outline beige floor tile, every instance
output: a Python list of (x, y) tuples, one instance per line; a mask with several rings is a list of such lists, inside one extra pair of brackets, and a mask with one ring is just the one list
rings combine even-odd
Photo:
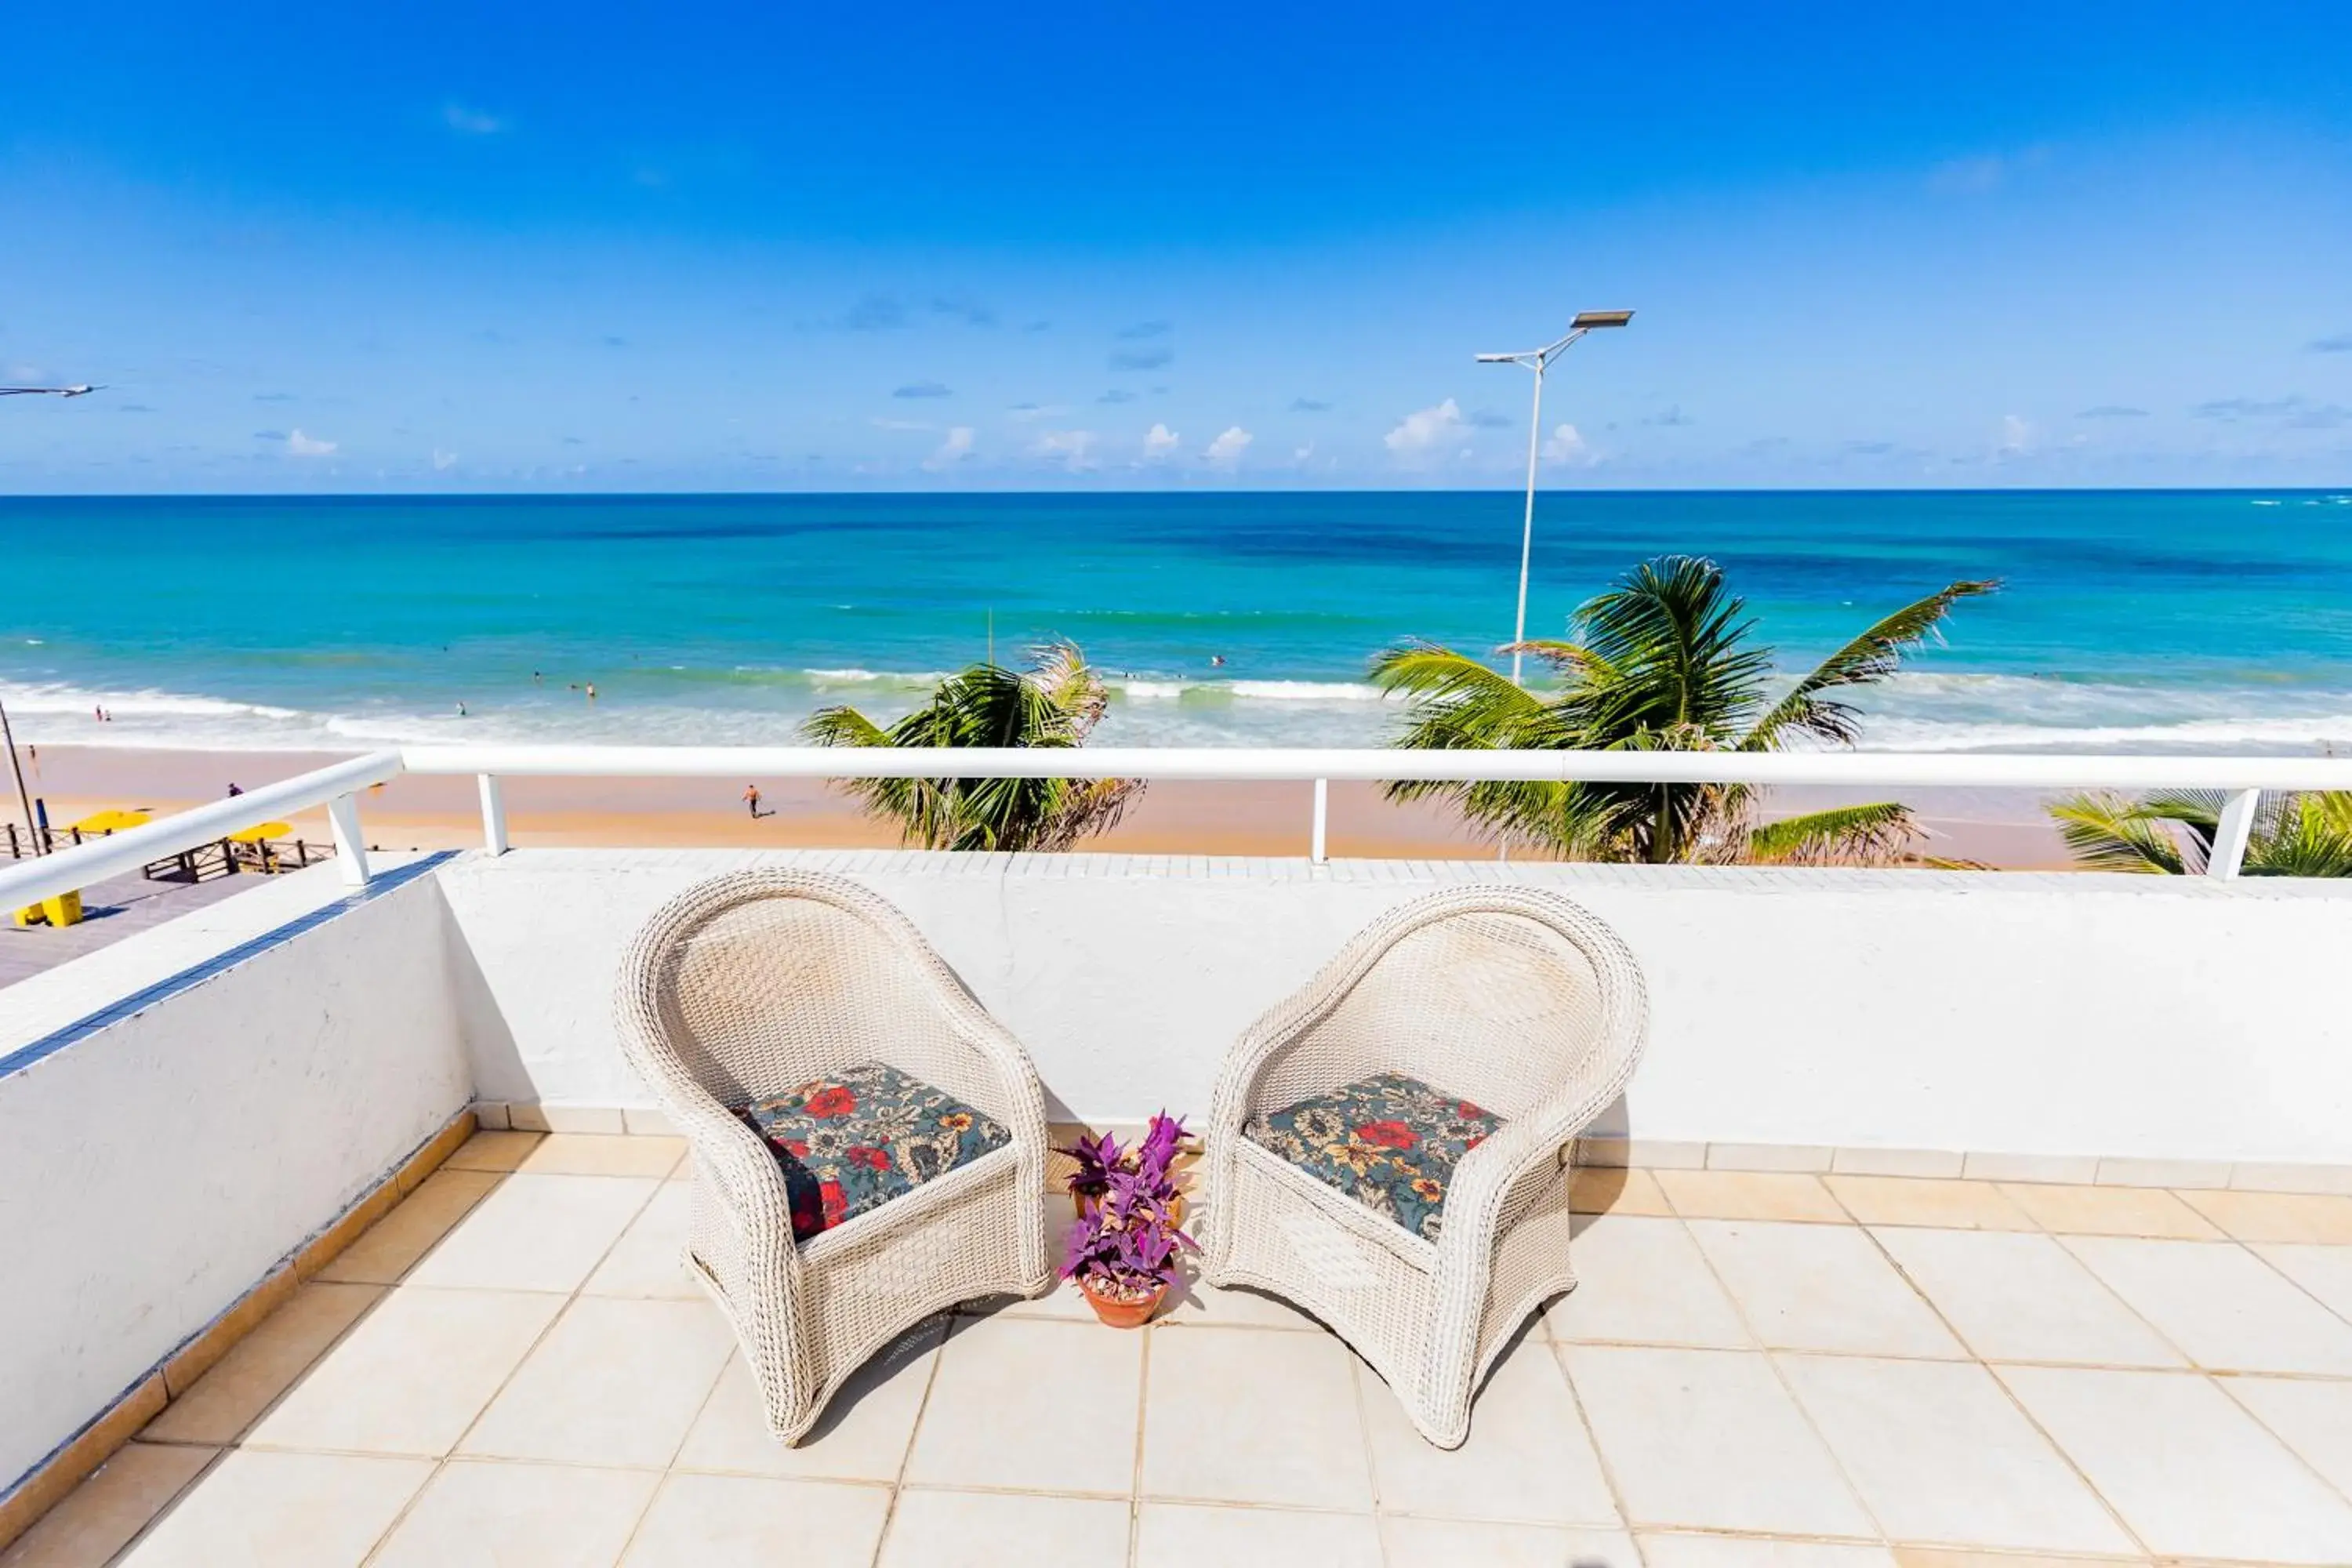
[(1211, 1563), (1240, 1568), (1380, 1568), (1383, 1562), (1379, 1529), (1370, 1515), (1316, 1513), (1264, 1509), (1148, 1503), (1138, 1510), (1136, 1568), (1193, 1568)]
[(1654, 1216), (1670, 1215), (1674, 1211), (1653, 1173), (1625, 1167), (1580, 1166), (1571, 1173), (1570, 1194), (1571, 1209), (1574, 1213), (1590, 1215), (1609, 1214)]
[(1632, 1537), (1623, 1533), (1521, 1523), (1477, 1522), (1390, 1516), (1381, 1521), (1390, 1568), (1641, 1568), (1642, 1560)]
[(787, 1447), (770, 1435), (760, 1392), (740, 1352), (730, 1356), (715, 1389), (690, 1429), (675, 1468), (789, 1478), (895, 1481), (900, 1473), (932, 1373), (932, 1360), (946, 1333), (946, 1321), (934, 1319), (866, 1363), (834, 1398), (816, 1426), (797, 1447)]
[(2339, 1490), (2352, 1497), (2352, 1383), (2331, 1380), (2286, 1379), (2254, 1376), (2235, 1376), (2217, 1380), (2218, 1384)]
[(2250, 1252), (2237, 1245), (2109, 1237), (2068, 1237), (2064, 1243), (2096, 1276), (2196, 1363), (2208, 1369), (2352, 1375), (2352, 1328)]
[(1686, 1218), (1801, 1221), (1849, 1225), (1851, 1219), (1817, 1176), (1810, 1174), (1692, 1170), (1661, 1170), (1652, 1173), (1675, 1212)]
[(2250, 1249), (2342, 1318), (2352, 1320), (2352, 1248), (2313, 1245), (2252, 1243)]
[(480, 1131), (472, 1135), (444, 1164), (446, 1169), (499, 1172), (509, 1172), (518, 1168), (547, 1134), (532, 1131)]
[(1891, 1176), (1832, 1174), (1822, 1178), (1832, 1193), (1854, 1217), (1864, 1225), (2031, 1232), (2036, 1224), (1991, 1183)]
[(1664, 1533), (1643, 1533), (1638, 1540), (1648, 1568), (1896, 1568), (1897, 1555), (1890, 1547), (1772, 1538)]
[(1129, 1505), (1123, 1501), (1064, 1497), (909, 1489), (899, 1494), (876, 1568), (1004, 1568), (1008, 1564), (1118, 1564), (1125, 1562), (1129, 1531)]
[(938, 1485), (1129, 1494), (1134, 1472), (1133, 1436), (1142, 1391), (1143, 1334), (1089, 1325), (1001, 1317), (958, 1319), (940, 1356), (906, 1471), (908, 1481)]
[(665, 1481), (622, 1562), (622, 1568), (866, 1568), (871, 1563), (888, 1513), (891, 1494), (882, 1488), (762, 1478), (674, 1474)]
[(433, 1472), (431, 1461), (384, 1457), (240, 1451), (226, 1454), (120, 1561), (126, 1568), (356, 1568)]
[(1504, 1357), (1475, 1397), (1470, 1437), (1461, 1448), (1449, 1451), (1431, 1446), (1416, 1433), (1394, 1398), (1368, 1369), (1359, 1368), (1377, 1494), (1382, 1510), (1429, 1516), (1614, 1528), (1621, 1522), (1561, 1366), (1539, 1336), (1530, 1335)]
[(2128, 1555), (2137, 1549), (2073, 1469), (2027, 1420), (1989, 1372), (1975, 1364), (1791, 1355), (1779, 1360), (1799, 1400), (1885, 1533), (1895, 1541)]
[[(2112, 1557), (2086, 1557), (2037, 1553), (2014, 1553), (1964, 1548), (1899, 1545), (1892, 1549), (1895, 1568), (2117, 1568), (2118, 1560)], [(2124, 1560), (2126, 1564), (2137, 1564), (2146, 1560), (2136, 1558)]]
[(481, 1202), (406, 1276), (409, 1284), (496, 1289), (572, 1291), (583, 1282), (661, 1184), (650, 1179), (580, 1176), (513, 1175)]
[(2250, 1242), (2352, 1245), (2352, 1196), (2225, 1191), (2196, 1191), (2180, 1193), (2181, 1199), (2232, 1237)]
[(2046, 1230), (2059, 1234), (2105, 1235), (2177, 1239), (2217, 1239), (2221, 1233), (2172, 1193), (2159, 1189), (2074, 1184), (2001, 1183), (2000, 1192)]
[(546, 1134), (514, 1168), (525, 1173), (550, 1174), (632, 1176), (659, 1179), (667, 1176), (684, 1157), (686, 1146), (681, 1137), (569, 1133)]
[(1987, 1359), (2160, 1367), (2185, 1367), (2187, 1361), (2103, 1285), (2054, 1238), (2042, 1235), (1889, 1227), (1874, 1234), (1976, 1354)]
[(2305, 1563), (2352, 1562), (2352, 1509), (2210, 1380), (2192, 1374), (2081, 1369), (2002, 1367), (1996, 1372), (2129, 1526), (2156, 1554)]
[[(1142, 1491), (1158, 1499), (1252, 1502), (1368, 1511), (1373, 1501), (1350, 1352), (1332, 1337), (1237, 1329), (1214, 1331), (1153, 1331), (1147, 1388)], [(1393, 1398), (1385, 1388), (1366, 1388), (1366, 1398)]]
[[(664, 1183), (611, 1248), (583, 1288), (584, 1294), (683, 1300), (700, 1300), (707, 1294), (696, 1273), (683, 1262), (682, 1254), (688, 1234), (691, 1191), (686, 1184)], [(642, 1138), (618, 1141), (645, 1142)]]
[(611, 1568), (628, 1541), (660, 1478), (656, 1472), (525, 1464), (456, 1461), (443, 1467), (384, 1542), (369, 1568), (451, 1568), (457, 1564), (530, 1564), (531, 1568)]
[(218, 1445), (232, 1442), (386, 1293), (382, 1287), (314, 1281), (303, 1287), (151, 1423), (143, 1435), (152, 1439)]
[(133, 1443), (125, 1446), (0, 1555), (0, 1568), (99, 1568), (151, 1521), (217, 1454), (216, 1448)]
[(1547, 1309), (1546, 1321), (1554, 1338), (1723, 1348), (1751, 1348), (1755, 1342), (1683, 1223), (1677, 1219), (1626, 1216), (1588, 1230), (1575, 1240), (1570, 1257), (1580, 1281), (1576, 1289)]
[(274, 1447), (342, 1450), (438, 1456), (450, 1450), (564, 1305), (562, 1297), (545, 1294), (436, 1290), (408, 1287), (392, 1291), (257, 1423), (247, 1441)]
[(1771, 1348), (1906, 1356), (1961, 1357), (1965, 1352), (1916, 1292), (1861, 1228), (1748, 1222), (1691, 1221), (1688, 1227), (1757, 1336)]
[(711, 1393), (734, 1342), (723, 1317), (708, 1303), (579, 1297), (568, 1307), (458, 1446), (465, 1455), (577, 1464), (667, 1467)]
[(1571, 1344), (1559, 1347), (1623, 1504), (1634, 1524), (1854, 1536), (1876, 1533), (1829, 1455), (1762, 1353)]
[(431, 1175), (393, 1210), (319, 1271), (320, 1280), (386, 1285), (395, 1283), (505, 1178), (496, 1173), (444, 1169)]

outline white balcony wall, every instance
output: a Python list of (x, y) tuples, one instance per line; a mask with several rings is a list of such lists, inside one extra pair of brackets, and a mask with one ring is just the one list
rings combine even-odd
[(620, 1058), (610, 1024), (611, 984), (623, 946), (658, 903), (698, 878), (755, 863), (845, 869), (903, 907), (976, 993), (1029, 1047), (1058, 1109), (1091, 1120), (1135, 1120), (1160, 1107), (1203, 1112), (1220, 1056), (1240, 1030), (1379, 912), (1434, 886), (1502, 877), (1560, 889), (1616, 925), (1643, 963), (1652, 990), (1654, 1031), (1619, 1129), (1641, 1140), (2352, 1164), (2352, 1026), (2341, 1000), (2343, 955), (2352, 952), (2352, 889), (2325, 884), (2054, 875), (1336, 863), (1090, 857), (981, 858), (808, 852), (526, 850), (454, 862), (438, 872), (482, 984), (467, 1000), (478, 1094), (485, 1099), (593, 1108), (651, 1104)]
[[(367, 900), (0, 1079), (0, 1487), (27, 1469), (249, 1289), (467, 1103), (471, 1075), (457, 1025), (457, 953), (439, 888), (425, 877)], [(163, 976), (187, 961), (180, 934), (164, 926), (0, 994), (0, 1026), (36, 1016), (40, 1002), (100, 968), (124, 974), (146, 953), (166, 955)], [(251, 900), (268, 924), (331, 904), (345, 891), (329, 868), (264, 886), (206, 912), (219, 921)], [(251, 931), (222, 934), (214, 950), (225, 951)]]

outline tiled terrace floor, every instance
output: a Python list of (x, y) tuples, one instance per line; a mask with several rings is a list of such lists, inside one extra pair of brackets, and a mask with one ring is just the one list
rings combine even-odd
[(1470, 1445), (1449, 1455), (1419, 1442), (1381, 1384), (1339, 1342), (1275, 1301), (1210, 1292), (1142, 1333), (1103, 1330), (1070, 1294), (935, 1321), (853, 1390), (826, 1429), (796, 1451), (771, 1442), (724, 1325), (676, 1265), (687, 1188), (673, 1140), (483, 1134), (299, 1294), (1, 1561), (0, 1564), (601, 1565), (857, 1564), (1611, 1564), (1617, 1568), (2020, 1568), (2061, 1558), (2352, 1562), (2352, 1198), (1689, 1172), (1583, 1173), (1582, 1287), (1527, 1331), (1478, 1399)]

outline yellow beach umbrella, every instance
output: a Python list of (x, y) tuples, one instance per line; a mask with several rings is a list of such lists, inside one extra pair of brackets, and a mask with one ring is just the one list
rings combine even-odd
[(110, 833), (142, 826), (150, 820), (151, 814), (143, 810), (129, 810), (110, 808), (92, 815), (69, 825), (69, 831), (76, 831), (87, 835)]
[(289, 836), (292, 831), (290, 824), (284, 822), (272, 822), (258, 825), (225, 836), (232, 842), (248, 844), (259, 843)]

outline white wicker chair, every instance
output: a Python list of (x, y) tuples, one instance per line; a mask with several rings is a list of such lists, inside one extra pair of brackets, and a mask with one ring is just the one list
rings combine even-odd
[[(903, 914), (883, 899), (841, 878), (770, 868), (724, 876), (692, 888), (661, 909), (636, 938), (623, 964), (616, 1002), (624, 1049), (688, 1142), (693, 1162), (692, 1227), (686, 1258), (730, 1320), (764, 1399), (770, 1429), (786, 1444), (804, 1436), (849, 1373), (924, 1317), (965, 1300), (997, 1293), (1036, 1295), (1052, 1284), (1043, 1208), (1046, 1132), (1043, 1091), (1026, 1052), (966, 991)], [(948, 1092), (1005, 1127), (1012, 1142), (795, 1245), (784, 1178), (767, 1143), (731, 1110), (836, 1072), (878, 1060)]]
[[(1564, 1167), (1574, 1139), (1626, 1086), (1646, 1036), (1646, 993), (1633, 956), (1611, 929), (1565, 898), (1538, 889), (1491, 885), (1443, 891), (1403, 904), (1360, 933), (1302, 991), (1273, 1008), (1243, 1036), (1223, 1067), (1204, 1137), (1211, 1203), (1202, 1273), (1212, 1284), (1253, 1286), (1292, 1300), (1324, 1321), (1384, 1376), (1421, 1435), (1438, 1447), (1456, 1447), (1468, 1436), (1471, 1394), (1528, 1312), (1576, 1283), (1569, 1263), (1570, 1215)], [(1404, 1073), (1496, 1113), (1504, 1123), (1458, 1162), (1444, 1200), (1441, 1228), (1432, 1242), (1246, 1137), (1249, 1120), (1385, 1071)]]

